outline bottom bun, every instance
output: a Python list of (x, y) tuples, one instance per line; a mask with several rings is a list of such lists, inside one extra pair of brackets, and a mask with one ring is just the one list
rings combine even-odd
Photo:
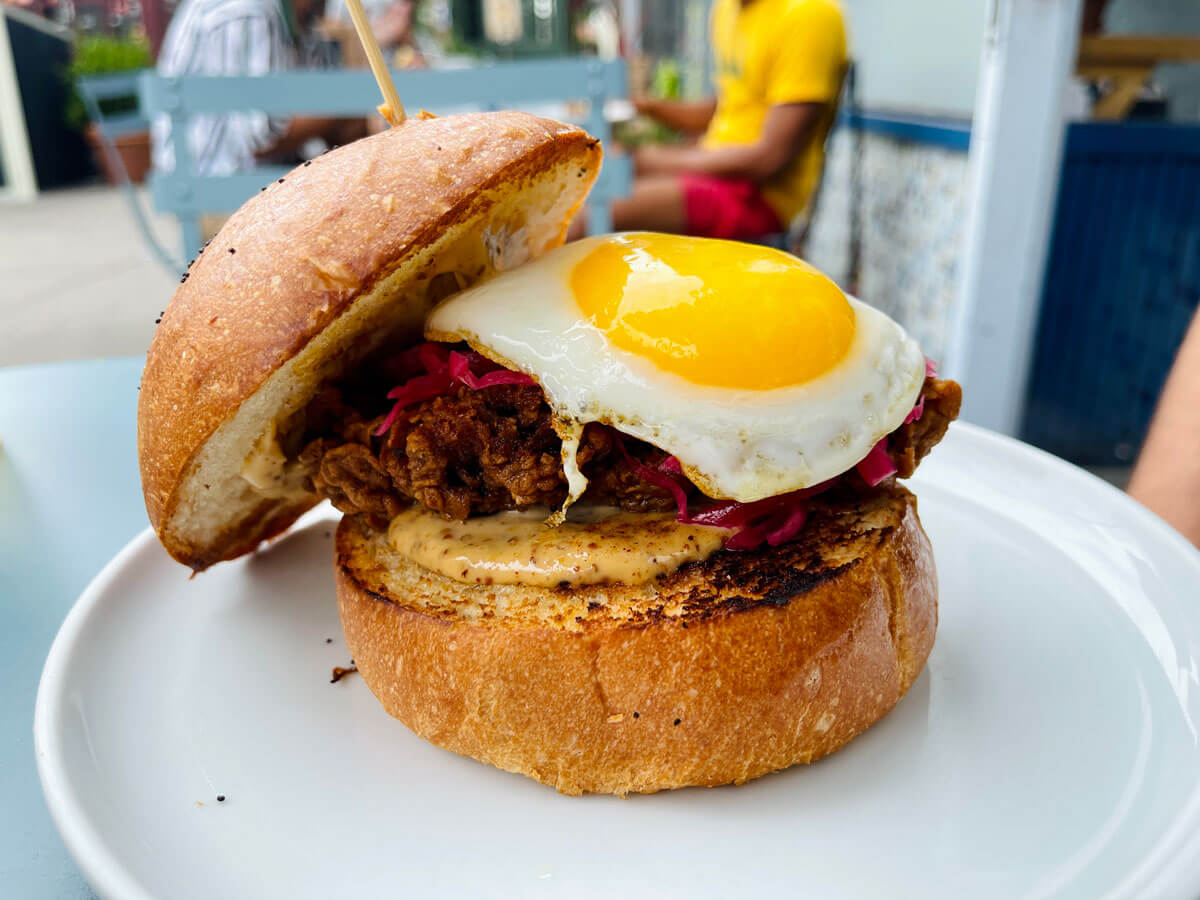
[(426, 570), (401, 556), (360, 519), (346, 518), (337, 530), (338, 603), (348, 645), (359, 671), (384, 708), (420, 736), (443, 748), (534, 778), (567, 794), (651, 792), (669, 788), (737, 784), (794, 764), (815, 760), (841, 747), (888, 712), (916, 679), (933, 645), (937, 617), (936, 578), (930, 544), (920, 525), (912, 493), (888, 486), (865, 497), (819, 504), (800, 538), (781, 547), (743, 553), (723, 552), (644, 585), (602, 584), (569, 589), (464, 584)]

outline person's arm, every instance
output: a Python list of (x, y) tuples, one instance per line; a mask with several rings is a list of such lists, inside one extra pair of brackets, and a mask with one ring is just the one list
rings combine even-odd
[(372, 30), (381, 48), (390, 49), (403, 45), (411, 45), (413, 37), (412, 31), (414, 8), (413, 0), (397, 0), (392, 3), (372, 21)]
[[(332, 146), (348, 144), (368, 134), (367, 120), (363, 118), (345, 118), (306, 116), (295, 116), (288, 119), (270, 118), (267, 132), (262, 135), (253, 153), (257, 162), (293, 162), (306, 144), (317, 138)], [(270, 57), (256, 64), (256, 71), (247, 72), (253, 74), (295, 70), (298, 61), (294, 52), (285, 46), (272, 46)], [(260, 41), (267, 42), (263, 36)]]
[(332, 146), (347, 144), (368, 134), (367, 120), (358, 118), (293, 117), (288, 121), (281, 131), (255, 152), (256, 159), (263, 161), (279, 158), (292, 158), (311, 140), (319, 138)]
[(1127, 490), (1131, 496), (1158, 514), (1194, 544), (1200, 547), (1200, 314), (1196, 314), (1173, 365)]
[(782, 172), (813, 140), (829, 105), (836, 103), (845, 61), (845, 33), (841, 13), (835, 4), (800, 4), (772, 26), (772, 45), (763, 92), (768, 108), (762, 127), (753, 143), (715, 147), (644, 147), (634, 154), (635, 169), (642, 175), (698, 174), (763, 182)]
[(715, 97), (696, 101), (680, 101), (649, 98), (637, 98), (633, 102), (636, 111), (665, 125), (670, 128), (688, 135), (699, 135), (706, 130), (715, 112), (717, 103)]
[(812, 139), (824, 109), (824, 103), (789, 103), (772, 106), (768, 111), (758, 139), (751, 144), (710, 148), (687, 146), (649, 146), (641, 148), (634, 153), (635, 168), (639, 175), (700, 174), (718, 177), (747, 179), (757, 183), (767, 181), (784, 170)]

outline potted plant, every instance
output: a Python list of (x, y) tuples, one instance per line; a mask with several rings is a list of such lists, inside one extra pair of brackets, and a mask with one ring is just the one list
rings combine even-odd
[[(143, 35), (114, 36), (96, 34), (80, 36), (76, 43), (72, 61), (66, 72), (71, 91), (66, 110), (68, 124), (84, 131), (99, 169), (111, 184), (120, 181), (120, 173), (114, 170), (104, 149), (98, 124), (92, 121), (78, 89), (79, 80), (91, 76), (139, 70), (152, 66), (152, 58), (148, 42)], [(118, 135), (113, 140), (131, 181), (141, 184), (151, 165), (150, 134), (146, 127)], [(106, 117), (135, 113), (139, 107), (136, 94), (99, 99), (100, 113)]]

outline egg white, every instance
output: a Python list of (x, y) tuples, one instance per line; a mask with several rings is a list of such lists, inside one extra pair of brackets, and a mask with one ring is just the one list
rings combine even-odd
[(883, 436), (900, 426), (919, 396), (926, 367), (920, 346), (885, 314), (848, 297), (856, 316), (855, 334), (848, 352), (834, 369), (804, 384), (768, 390), (731, 389), (694, 384), (640, 356), (612, 345), (578, 307), (569, 284), (573, 266), (605, 238), (597, 237), (567, 245), (451, 297), (435, 309), (426, 323), (427, 337), (440, 341), (465, 340), (492, 360), (535, 377), (543, 389), (565, 442), (564, 462), (575, 498), (583, 486), (569, 443), (588, 422), (602, 422), (677, 456), (690, 480), (709, 496), (748, 502), (815, 485), (853, 468)]

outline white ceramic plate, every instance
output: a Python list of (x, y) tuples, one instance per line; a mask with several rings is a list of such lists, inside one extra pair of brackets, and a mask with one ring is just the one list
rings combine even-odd
[(831, 758), (734, 788), (695, 789), (634, 798), (570, 797), (428, 745), (386, 716), (357, 676), (330, 685), (330, 667), (348, 662), (333, 601), (331, 519), (324, 513), (251, 559), (221, 566), (193, 580), (144, 533), (96, 578), (67, 619), (49, 656), (38, 697), (35, 732), (39, 769), (51, 812), (84, 876), (106, 897), (141, 897), (727, 897), (754, 894), (818, 897), (1200, 897), (1200, 662), (1200, 555), (1154, 517), (1102, 482), (1036, 450), (959, 424), (914, 479), (941, 573), (941, 626), (928, 668), (892, 714)]

